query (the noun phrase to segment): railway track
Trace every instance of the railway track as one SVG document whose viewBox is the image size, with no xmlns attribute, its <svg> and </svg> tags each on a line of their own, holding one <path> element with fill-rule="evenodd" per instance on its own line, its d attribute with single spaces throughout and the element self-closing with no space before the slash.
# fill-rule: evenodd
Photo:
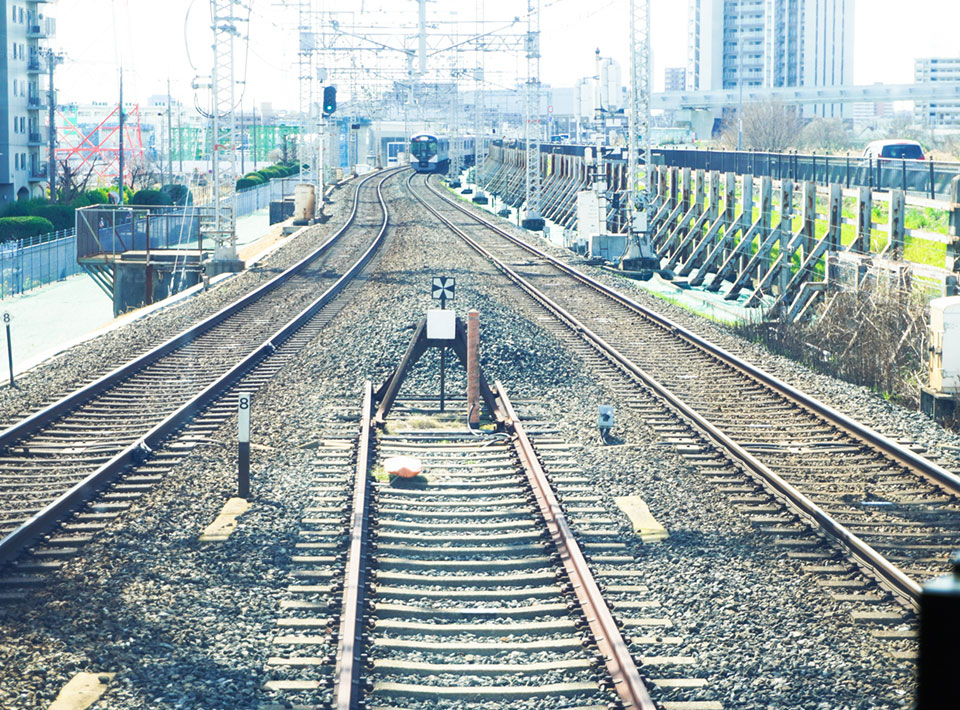
<svg viewBox="0 0 960 710">
<path fill-rule="evenodd" d="M 93 383 L 87 385 L 0 433 L 0 567 L 12 561 L 28 546 L 51 532 L 64 517 L 79 508 L 132 464 L 141 464 L 137 475 L 127 478 L 93 509 L 85 511 L 68 533 L 48 539 L 49 544 L 35 551 L 35 556 L 14 566 L 16 574 L 52 566 L 85 538 L 81 533 L 93 531 L 159 479 L 160 474 L 235 412 L 237 385 L 253 389 L 277 372 L 333 315 L 344 300 L 335 300 L 353 281 L 383 242 L 389 218 L 382 192 L 383 184 L 399 170 L 370 176 L 358 183 L 353 209 L 345 225 L 307 257 L 235 303 Z M 160 450 L 161 444 L 179 431 L 181 439 L 170 449 Z"/>
<path fill-rule="evenodd" d="M 442 422 L 409 424 L 399 417 L 385 433 L 372 428 L 372 390 L 366 385 L 357 454 L 331 707 L 338 710 L 459 707 L 480 702 L 483 707 L 603 709 L 617 707 L 653 710 L 654 706 L 618 626 L 524 427 L 499 382 L 496 388 L 500 432 L 481 433 Z M 418 457 L 425 473 L 410 479 L 389 479 L 383 472 L 383 460 L 396 455 Z"/>
<path fill-rule="evenodd" d="M 553 316 L 553 330 L 575 345 L 588 361 L 609 372 L 615 368 L 620 388 L 642 408 L 648 391 L 667 403 L 680 420 L 647 411 L 641 413 L 653 428 L 674 438 L 703 469 L 722 469 L 720 481 L 767 531 L 788 539 L 804 528 L 777 506 L 770 507 L 770 495 L 786 503 L 807 524 L 830 537 L 852 560 L 909 603 L 916 605 L 922 580 L 946 572 L 949 553 L 960 545 L 960 478 L 708 342 L 501 229 L 411 176 L 406 184 L 421 203 Z"/>
</svg>

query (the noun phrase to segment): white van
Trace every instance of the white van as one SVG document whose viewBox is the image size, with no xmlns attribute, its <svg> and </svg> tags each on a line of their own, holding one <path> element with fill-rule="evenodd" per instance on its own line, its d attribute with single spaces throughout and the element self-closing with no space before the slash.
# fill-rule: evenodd
<svg viewBox="0 0 960 710">
<path fill-rule="evenodd" d="M 922 147 L 918 142 L 910 140 L 879 140 L 868 143 L 861 158 L 867 159 L 926 160 Z"/>
</svg>

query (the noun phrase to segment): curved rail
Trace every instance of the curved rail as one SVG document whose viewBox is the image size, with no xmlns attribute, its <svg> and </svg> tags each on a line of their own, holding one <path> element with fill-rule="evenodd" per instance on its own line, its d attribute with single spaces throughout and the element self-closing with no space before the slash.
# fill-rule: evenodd
<svg viewBox="0 0 960 710">
<path fill-rule="evenodd" d="M 0 541 L 0 565 L 12 560 L 26 547 L 57 524 L 60 519 L 85 502 L 129 465 L 138 461 L 160 446 L 162 441 L 229 388 L 239 378 L 276 350 L 320 310 L 337 296 L 343 289 L 364 267 L 382 243 L 389 223 L 389 214 L 381 190 L 385 181 L 401 171 L 393 171 L 382 177 L 377 187 L 377 197 L 383 211 L 383 220 L 377 236 L 361 257 L 326 291 L 254 350 L 133 443 L 129 445 L 92 473 L 59 496 Z M 372 175 L 359 183 L 352 211 L 347 223 L 313 253 L 285 272 L 209 318 L 91 384 L 53 404 L 0 435 L 0 446 L 9 446 L 13 441 L 34 431 L 124 379 L 128 375 L 140 369 L 200 335 L 301 271 L 329 247 L 354 222 L 359 202 L 359 187 L 376 175 Z"/>
<path fill-rule="evenodd" d="M 557 304 L 461 230 L 411 190 L 420 203 L 479 253 L 489 260 L 511 280 L 599 351 L 649 387 L 687 419 L 691 421 L 720 447 L 766 482 L 786 500 L 794 510 L 817 525 L 847 548 L 858 560 L 893 590 L 918 606 L 921 587 L 917 582 L 905 574 L 869 545 L 836 520 L 801 492 L 740 446 L 669 390 L 576 318 Z M 543 252 L 511 236 L 444 197 L 427 185 L 431 192 L 520 246 L 563 267 L 603 292 L 619 296 L 606 287 L 562 264 Z M 956 478 L 946 470 L 942 470 L 948 477 Z M 406 181 L 409 188 L 412 184 L 412 176 Z"/>
</svg>

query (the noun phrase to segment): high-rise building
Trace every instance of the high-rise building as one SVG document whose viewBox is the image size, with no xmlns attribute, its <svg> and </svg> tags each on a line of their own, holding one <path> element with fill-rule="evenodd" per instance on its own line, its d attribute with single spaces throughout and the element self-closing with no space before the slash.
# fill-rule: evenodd
<svg viewBox="0 0 960 710">
<path fill-rule="evenodd" d="M 682 67 L 676 68 L 665 68 L 665 79 L 664 90 L 668 92 L 675 91 L 683 91 L 686 87 L 686 69 Z"/>
<path fill-rule="evenodd" d="M 920 124 L 930 129 L 960 130 L 960 101 L 942 101 L 935 103 L 915 103 L 915 120 Z M 960 56 L 950 58 L 923 58 L 915 60 L 915 82 L 960 82 Z"/>
<path fill-rule="evenodd" d="M 54 35 L 56 23 L 42 12 L 47 0 L 0 0 L 0 40 L 6 60 L 0 63 L 0 174 L 0 207 L 13 200 L 42 195 L 47 181 L 46 165 L 41 157 L 48 142 L 43 112 L 49 105 L 47 92 L 42 90 L 41 79 L 46 73 L 50 56 L 41 51 L 42 41 Z"/>
<path fill-rule="evenodd" d="M 687 89 L 697 91 L 746 87 L 831 87 L 851 84 L 853 76 L 853 0 L 689 0 L 689 21 Z M 805 114 L 829 117 L 843 117 L 843 104 L 805 106 Z"/>
</svg>

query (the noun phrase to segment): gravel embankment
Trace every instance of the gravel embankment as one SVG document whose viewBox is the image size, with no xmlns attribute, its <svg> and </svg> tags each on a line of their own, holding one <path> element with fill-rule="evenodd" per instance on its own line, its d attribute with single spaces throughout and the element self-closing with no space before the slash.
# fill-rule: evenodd
<svg viewBox="0 0 960 710">
<path fill-rule="evenodd" d="M 540 316 L 443 228 L 432 223 L 419 225 L 421 210 L 407 199 L 395 200 L 391 242 L 356 300 L 340 313 L 289 369 L 256 395 L 253 463 L 256 501 L 228 543 L 212 548 L 200 546 L 195 539 L 233 490 L 233 426 L 229 424 L 214 436 L 224 445 L 202 447 L 77 556 L 30 602 L 0 610 L 0 706 L 14 710 L 46 706 L 73 671 L 118 672 L 110 691 L 95 709 L 256 707 L 266 696 L 260 689 L 286 583 L 289 559 L 310 480 L 304 475 L 311 453 L 296 447 L 312 440 L 319 421 L 357 410 L 363 380 L 379 385 L 398 361 L 430 300 L 430 276 L 441 274 L 457 276 L 456 308 L 481 310 L 482 364 L 488 380 L 502 379 L 513 399 L 530 398 L 543 402 L 542 415 L 557 422 L 569 442 L 579 445 L 574 455 L 615 519 L 614 495 L 641 494 L 672 534 L 668 542 L 633 548 L 647 573 L 645 581 L 685 641 L 678 653 L 699 659 L 691 674 L 708 678 L 710 692 L 728 708 L 909 708 L 912 693 L 911 664 L 893 660 L 877 651 L 867 630 L 851 624 L 848 607 L 834 602 L 793 562 L 758 538 L 752 526 L 669 447 L 661 445 L 641 421 L 553 338 L 527 317 Z M 742 343 L 709 324 L 697 329 L 724 337 L 723 346 L 748 353 L 786 380 L 812 390 L 835 406 L 868 412 L 888 410 L 889 423 L 875 422 L 878 428 L 914 427 L 866 392 L 813 374 Z M 115 346 L 169 334 L 178 322 L 177 308 L 133 325 Z M 617 404 L 618 434 L 625 446 L 603 447 L 596 444 L 596 404 Z M 427 353 L 402 391 L 435 395 L 438 355 Z M 447 391 L 462 391 L 462 369 L 451 365 Z M 690 316 L 667 309 L 676 320 L 693 321 Z M 396 182 L 387 196 L 402 192 Z M 199 298 L 181 308 L 198 308 Z"/>
<path fill-rule="evenodd" d="M 352 209 L 355 187 L 358 181 L 354 180 L 335 190 L 326 211 L 330 217 L 325 223 L 311 227 L 297 238 L 290 240 L 252 268 L 220 283 L 205 293 L 200 293 L 173 307 L 159 310 L 144 317 L 130 327 L 117 329 L 85 342 L 18 376 L 16 389 L 4 388 L 0 401 L 0 425 L 7 426 L 87 382 L 91 382 L 122 364 L 158 345 L 206 317 L 210 316 L 292 265 L 314 250 L 341 227 Z"/>
</svg>

